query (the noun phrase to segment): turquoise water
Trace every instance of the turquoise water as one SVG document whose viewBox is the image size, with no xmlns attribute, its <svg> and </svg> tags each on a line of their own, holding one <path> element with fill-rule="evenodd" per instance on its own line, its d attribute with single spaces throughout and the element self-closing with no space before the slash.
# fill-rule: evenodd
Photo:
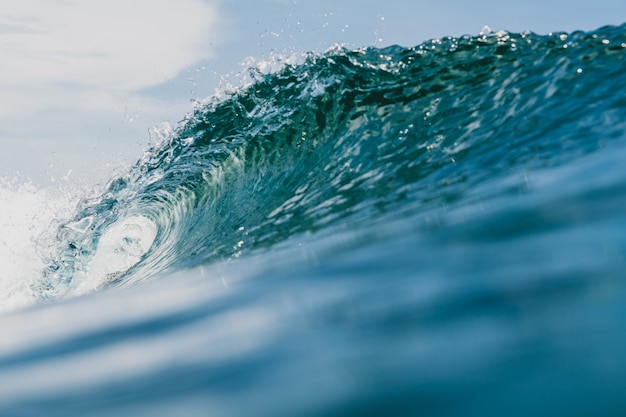
<svg viewBox="0 0 626 417">
<path fill-rule="evenodd" d="M 128 172 L 113 177 L 100 195 L 81 200 L 72 215 L 56 219 L 54 233 L 38 241 L 44 269 L 25 287 L 31 304 L 0 317 L 4 340 L 0 344 L 0 415 L 8 415 L 316 415 L 551 415 L 621 415 L 626 411 L 625 350 L 626 198 L 626 26 L 545 36 L 501 32 L 429 41 L 412 49 L 396 46 L 309 54 L 270 73 L 250 68 L 248 86 L 207 99 L 173 131 L 162 131 L 159 139 Z"/>
</svg>

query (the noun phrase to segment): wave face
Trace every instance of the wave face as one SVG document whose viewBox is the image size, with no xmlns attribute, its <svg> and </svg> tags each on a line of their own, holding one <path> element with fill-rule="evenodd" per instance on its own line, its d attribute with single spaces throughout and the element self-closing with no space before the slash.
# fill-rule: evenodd
<svg viewBox="0 0 626 417">
<path fill-rule="evenodd" d="M 438 220 L 443 209 L 466 206 L 522 193 L 526 183 L 497 188 L 485 185 L 497 179 L 561 165 L 603 147 L 624 136 L 624 98 L 615 91 L 624 79 L 622 29 L 607 29 L 602 33 L 543 36 L 503 34 L 435 40 L 413 48 L 362 49 L 357 51 L 335 50 L 321 56 L 310 56 L 273 74 L 252 73 L 257 82 L 225 99 L 215 100 L 197 109 L 174 133 L 150 150 L 128 174 L 112 180 L 102 198 L 84 202 L 73 219 L 62 226 L 58 239 L 68 246 L 46 272 L 44 293 L 63 294 L 78 287 L 107 229 L 116 223 L 144 219 L 147 243 L 131 257 L 132 270 L 122 265 L 108 273 L 116 282 L 140 280 L 161 271 L 169 271 L 270 248 L 297 235 L 328 229 L 358 230 L 401 219 L 414 231 Z M 111 251 L 128 255 L 124 245 L 138 245 L 141 238 L 118 233 L 119 246 Z M 107 285 L 107 277 L 97 276 L 95 285 Z"/>
<path fill-rule="evenodd" d="M 626 409 L 620 393 L 626 388 L 621 373 L 626 367 L 622 321 L 625 296 L 626 208 L 626 26 L 544 36 L 503 32 L 433 40 L 412 48 L 334 49 L 322 55 L 309 54 L 270 73 L 251 68 L 249 85 L 201 104 L 173 131 L 165 133 L 128 172 L 112 179 L 100 197 L 82 200 L 72 218 L 59 224 L 54 253 L 31 290 L 38 300 L 54 300 L 109 288 L 90 297 L 48 304 L 9 316 L 15 326 L 52 308 L 59 319 L 79 323 L 70 330 L 52 330 L 48 339 L 30 339 L 14 330 L 25 348 L 18 352 L 5 347 L 0 362 L 15 378 L 0 405 L 17 412 L 53 403 L 74 415 L 91 399 L 107 411 L 184 409 L 194 415 L 210 410 L 223 415 L 292 415 L 408 414 L 457 415 L 461 412 L 479 415 L 569 415 L 584 409 L 592 414 Z M 68 355 L 76 355 L 88 367 L 103 360 L 120 373 L 115 376 L 97 366 L 91 377 L 72 369 L 55 385 L 19 386 L 33 362 L 59 368 Z M 148 356 L 136 359 L 136 344 L 144 345 Z M 114 359 L 113 351 L 139 362 Z M 140 304 L 149 312 L 140 313 L 130 307 Z M 107 311 L 97 318 L 88 310 Z"/>
</svg>

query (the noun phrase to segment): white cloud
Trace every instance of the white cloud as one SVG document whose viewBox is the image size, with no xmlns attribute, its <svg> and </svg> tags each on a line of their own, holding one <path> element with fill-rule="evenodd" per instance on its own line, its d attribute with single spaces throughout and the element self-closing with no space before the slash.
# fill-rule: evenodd
<svg viewBox="0 0 626 417">
<path fill-rule="evenodd" d="M 0 53 L 2 60 L 0 67 L 0 120 L 5 137 L 29 134 L 30 127 L 25 125 L 35 115 L 53 111 L 57 116 L 65 109 L 64 117 L 70 118 L 72 110 L 83 112 L 104 112 L 122 114 L 129 102 L 137 102 L 135 91 L 172 79 L 181 71 L 197 62 L 213 57 L 213 46 L 219 39 L 218 0 L 28 0 L 5 3 L 0 11 Z M 151 111 L 159 104 L 152 103 L 143 111 Z M 45 118 L 38 122 L 44 126 L 47 122 Z"/>
<path fill-rule="evenodd" d="M 114 89 L 129 90 L 154 85 L 174 76 L 181 70 L 195 61 L 209 58 L 212 53 L 210 42 L 215 40 L 217 24 L 217 4 L 201 0 L 101 0 L 79 1 L 24 0 L 4 5 L 0 17 L 0 50 L 3 56 L 3 64 L 0 68 L 0 77 L 13 85 L 18 84 L 49 82 L 76 84 L 84 86 L 103 86 Z"/>
</svg>

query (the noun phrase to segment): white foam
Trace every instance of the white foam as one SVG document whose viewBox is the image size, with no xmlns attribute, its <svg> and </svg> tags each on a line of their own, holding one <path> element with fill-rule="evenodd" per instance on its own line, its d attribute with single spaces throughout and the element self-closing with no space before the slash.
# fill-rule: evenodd
<svg viewBox="0 0 626 417">
<path fill-rule="evenodd" d="M 46 249 L 41 247 L 40 241 L 46 241 L 50 242 L 54 227 L 53 221 L 59 218 L 61 213 L 67 216 L 69 207 L 73 207 L 69 193 L 48 189 L 40 189 L 28 182 L 0 178 L 0 311 L 11 310 L 32 303 L 34 299 L 31 289 L 31 285 L 41 274 L 44 262 L 40 253 Z"/>
<path fill-rule="evenodd" d="M 108 228 L 100 239 L 94 256 L 88 266 L 86 276 L 81 279 L 74 294 L 81 294 L 93 291 L 113 280 L 139 262 L 152 245 L 157 233 L 157 226 L 153 221 L 141 215 L 137 215 L 119 220 Z"/>
</svg>

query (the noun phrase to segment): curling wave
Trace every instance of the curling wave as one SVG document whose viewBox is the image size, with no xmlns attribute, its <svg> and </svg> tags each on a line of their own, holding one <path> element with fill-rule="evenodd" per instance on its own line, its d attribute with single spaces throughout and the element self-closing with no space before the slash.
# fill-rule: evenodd
<svg viewBox="0 0 626 417">
<path fill-rule="evenodd" d="M 394 221 L 407 233 L 444 227 L 450 211 L 525 192 L 524 185 L 506 178 L 559 166 L 624 139 L 626 130 L 626 100 L 615 88 L 626 84 L 626 27 L 605 27 L 594 32 L 556 33 L 546 36 L 502 32 L 433 40 L 412 48 L 393 47 L 352 50 L 337 48 L 320 55 L 309 54 L 296 64 L 286 64 L 271 73 L 250 69 L 254 82 L 224 97 L 210 99 L 195 109 L 173 132 L 160 132 L 164 135 L 127 173 L 112 179 L 100 197 L 80 202 L 75 215 L 58 228 L 58 249 L 33 288 L 38 298 L 52 298 L 93 289 L 145 280 L 158 274 L 260 252 L 304 234 L 352 232 L 361 234 Z"/>
</svg>

